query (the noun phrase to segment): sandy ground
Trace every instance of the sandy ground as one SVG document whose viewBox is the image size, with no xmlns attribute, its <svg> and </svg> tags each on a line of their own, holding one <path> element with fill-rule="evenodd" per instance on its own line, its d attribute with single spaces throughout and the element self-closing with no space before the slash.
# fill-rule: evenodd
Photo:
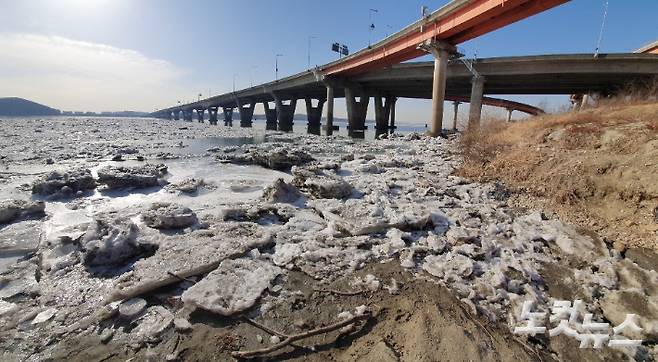
<svg viewBox="0 0 658 362">
<path fill-rule="evenodd" d="M 413 134 L 372 141 L 272 133 L 253 135 L 251 130 L 155 120 L 3 120 L 1 195 L 13 202 L 2 204 L 5 220 L 0 229 L 0 246 L 4 263 L 0 272 L 0 360 L 110 361 L 173 360 L 190 361 L 233 360 L 235 352 L 269 348 L 289 336 L 356 318 L 349 325 L 305 338 L 261 356 L 273 360 L 491 361 L 656 360 L 658 328 L 658 267 L 653 254 L 621 253 L 593 232 L 569 225 L 547 211 L 510 205 L 510 191 L 498 184 L 473 182 L 454 175 L 461 162 L 457 140 L 427 138 Z M 520 317 L 523 301 L 533 301 L 535 310 L 549 312 L 554 301 L 581 299 L 596 321 L 619 325 L 627 313 L 637 313 L 642 330 L 623 336 L 644 340 L 638 348 L 580 349 L 575 337 L 513 334 L 514 328 L 528 324 Z M 33 190 L 55 190 L 49 195 L 33 194 Z"/>
</svg>

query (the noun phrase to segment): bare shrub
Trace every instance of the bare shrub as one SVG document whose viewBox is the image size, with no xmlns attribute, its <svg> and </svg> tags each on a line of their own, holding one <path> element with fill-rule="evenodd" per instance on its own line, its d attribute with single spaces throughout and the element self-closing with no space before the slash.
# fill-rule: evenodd
<svg viewBox="0 0 658 362">
<path fill-rule="evenodd" d="M 479 125 L 473 125 L 467 128 L 463 133 L 460 139 L 460 149 L 465 163 L 468 167 L 473 168 L 469 173 L 475 173 L 480 169 L 493 160 L 501 151 L 505 145 L 498 137 L 502 130 L 507 128 L 508 124 L 499 120 L 483 119 Z"/>
</svg>

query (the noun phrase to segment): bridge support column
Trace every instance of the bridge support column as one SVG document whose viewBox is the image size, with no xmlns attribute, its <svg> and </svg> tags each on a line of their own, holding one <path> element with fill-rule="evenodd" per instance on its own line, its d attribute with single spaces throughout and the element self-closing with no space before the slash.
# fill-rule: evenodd
<svg viewBox="0 0 658 362">
<path fill-rule="evenodd" d="M 591 107 L 595 107 L 598 105 L 598 101 L 601 97 L 601 93 L 597 92 L 591 93 L 593 92 L 589 92 L 583 95 L 581 104 L 580 109 L 581 110 Z"/>
<path fill-rule="evenodd" d="M 193 116 L 193 110 L 189 109 L 183 111 L 183 115 L 184 121 L 191 122 L 192 122 Z"/>
<path fill-rule="evenodd" d="M 173 112 L 173 119 L 177 121 L 180 120 L 180 111 L 178 110 L 174 111 Z"/>
<path fill-rule="evenodd" d="M 205 109 L 198 109 L 196 110 L 197 112 L 198 122 L 200 123 L 204 123 L 204 115 Z"/>
<path fill-rule="evenodd" d="M 453 101 L 454 113 L 453 115 L 452 130 L 457 130 L 458 113 L 459 109 L 460 102 L 458 101 Z"/>
<path fill-rule="evenodd" d="M 212 107 L 212 106 L 208 108 L 209 118 L 209 123 L 212 125 L 217 125 L 218 123 L 218 116 L 217 118 L 218 111 L 218 107 Z"/>
<path fill-rule="evenodd" d="M 512 114 L 514 110 L 512 108 L 508 108 L 507 111 L 507 122 L 511 122 Z"/>
<path fill-rule="evenodd" d="M 223 107 L 224 121 L 224 125 L 232 127 L 233 123 L 233 118 L 232 120 L 233 114 L 233 107 Z"/>
<path fill-rule="evenodd" d="M 326 123 L 325 128 L 327 136 L 331 136 L 333 134 L 334 128 L 333 122 L 334 118 L 334 86 L 329 84 L 326 85 L 327 90 L 327 94 L 326 119 Z"/>
<path fill-rule="evenodd" d="M 248 127 L 252 127 L 253 120 L 253 116 L 255 105 L 254 101 L 247 104 L 242 102 L 236 97 L 236 104 L 238 105 L 238 109 L 240 116 L 240 127 L 246 128 Z"/>
<path fill-rule="evenodd" d="M 266 130 L 277 130 L 277 112 L 276 107 L 274 108 L 270 108 L 270 102 L 264 100 L 263 104 L 266 120 Z"/>
<path fill-rule="evenodd" d="M 384 97 L 380 95 L 376 95 L 374 98 L 375 104 L 375 126 L 376 136 L 381 134 L 388 133 L 389 126 L 388 123 L 390 118 L 391 112 L 391 105 L 393 97 L 388 96 Z"/>
<path fill-rule="evenodd" d="M 397 97 L 391 97 L 390 102 L 390 118 L 389 129 L 390 133 L 394 133 L 392 132 L 397 128 L 395 125 L 396 107 Z"/>
<path fill-rule="evenodd" d="M 289 100 L 289 104 L 284 104 L 284 100 L 277 96 L 275 96 L 276 109 L 278 121 L 278 130 L 286 132 L 292 132 L 293 128 L 295 110 L 296 108 L 297 98 L 293 97 Z"/>
<path fill-rule="evenodd" d="M 319 135 L 321 134 L 321 124 L 322 112 L 325 101 L 325 99 L 319 98 L 318 101 L 317 106 L 313 107 L 313 99 L 308 97 L 305 98 L 307 117 L 307 133 Z"/>
<path fill-rule="evenodd" d="M 476 76 L 471 80 L 472 85 L 470 101 L 469 116 L 469 127 L 475 125 L 479 125 L 481 117 L 482 107 L 482 102 L 484 90 L 484 85 L 485 79 L 481 76 Z"/>
<path fill-rule="evenodd" d="M 433 81 L 432 104 L 432 113 L 430 121 L 431 128 L 430 135 L 436 137 L 442 132 L 443 111 L 445 96 L 447 73 L 447 66 L 449 55 L 456 52 L 455 46 L 442 41 L 428 41 L 419 45 L 419 48 L 433 55 L 435 59 L 434 66 Z"/>
<path fill-rule="evenodd" d="M 362 88 L 353 86 L 347 86 L 345 89 L 345 96 L 347 109 L 348 123 L 348 133 L 350 137 L 357 138 L 364 138 L 366 129 L 365 120 L 367 113 L 369 98 L 365 93 Z M 359 101 L 355 101 L 357 96 L 360 98 Z"/>
</svg>

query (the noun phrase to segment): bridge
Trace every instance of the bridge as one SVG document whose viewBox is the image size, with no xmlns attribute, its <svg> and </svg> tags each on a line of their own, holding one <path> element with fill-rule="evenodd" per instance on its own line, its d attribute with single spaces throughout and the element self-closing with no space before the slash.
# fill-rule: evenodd
<svg viewBox="0 0 658 362">
<path fill-rule="evenodd" d="M 179 119 L 182 111 L 184 120 L 192 121 L 195 111 L 199 120 L 203 121 L 206 110 L 211 124 L 217 124 L 219 109 L 223 113 L 225 125 L 232 125 L 234 108 L 238 109 L 241 126 L 250 128 L 256 103 L 262 103 L 265 111 L 267 129 L 273 130 L 291 131 L 298 98 L 305 100 L 309 130 L 320 131 L 324 105 L 327 134 L 333 131 L 333 102 L 328 102 L 327 93 L 331 92 L 331 97 L 346 97 L 349 134 L 355 137 L 361 137 L 365 129 L 365 120 L 370 98 L 374 98 L 376 128 L 378 133 L 395 127 L 395 103 L 398 98 L 415 98 L 430 99 L 434 98 L 435 62 L 412 62 L 394 65 L 353 75 L 327 78 L 319 69 L 306 71 L 275 81 L 198 101 L 161 110 L 154 113 L 157 117 Z M 484 96 L 488 95 L 614 93 L 631 82 L 645 80 L 658 76 L 658 54 L 640 53 L 623 54 L 601 54 L 549 55 L 493 58 L 472 60 L 453 59 L 447 62 L 446 69 L 445 100 L 453 101 L 454 109 L 453 128 L 456 127 L 456 116 L 460 102 L 470 102 L 469 121 L 476 122 L 480 119 L 482 104 L 502 107 L 508 110 L 508 119 L 514 110 L 537 115 L 541 110 L 524 104 Z"/>
<path fill-rule="evenodd" d="M 441 133 L 447 74 L 448 58 L 457 56 L 456 45 L 562 4 L 570 0 L 453 0 L 448 4 L 379 42 L 349 56 L 316 69 L 316 74 L 326 84 L 327 122 L 329 129 L 333 128 L 334 81 L 349 76 L 379 69 L 413 59 L 427 53 L 435 57 L 432 88 L 432 101 L 431 134 L 436 136 Z M 357 87 L 344 87 L 348 118 L 360 117 L 366 113 L 368 97 Z M 277 117 L 287 119 L 294 114 L 294 102 L 285 104 L 280 96 L 273 94 Z M 242 123 L 242 115 L 253 117 L 253 105 L 245 107 L 238 102 Z M 217 108 L 209 109 L 211 119 L 216 118 Z M 320 107 L 306 106 L 315 115 Z M 481 82 L 474 76 L 474 87 L 481 87 Z M 363 130 L 349 126 L 351 134 Z M 270 112 L 269 108 L 265 108 L 266 115 Z M 384 105 L 384 109 L 389 109 L 389 105 Z"/>
</svg>

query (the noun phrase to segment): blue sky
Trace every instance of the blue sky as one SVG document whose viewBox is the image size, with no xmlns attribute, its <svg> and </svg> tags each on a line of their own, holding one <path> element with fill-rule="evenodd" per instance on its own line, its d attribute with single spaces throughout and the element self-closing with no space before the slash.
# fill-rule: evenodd
<svg viewBox="0 0 658 362">
<path fill-rule="evenodd" d="M 182 1 L 166 0 L 0 0 L 0 46 L 5 54 L 0 59 L 0 96 L 22 96 L 62 109 L 102 111 L 127 109 L 150 110 L 172 104 L 179 100 L 192 100 L 197 93 L 222 93 L 231 90 L 234 77 L 238 88 L 274 79 L 274 54 L 281 53 L 279 76 L 285 76 L 307 69 L 308 36 L 314 36 L 311 42 L 311 64 L 322 64 L 337 58 L 329 49 L 333 41 L 346 43 L 353 52 L 367 45 L 370 8 L 378 9 L 372 16 L 374 41 L 416 20 L 423 4 L 434 11 L 449 1 L 381 0 L 352 1 L 250 0 L 231 1 L 195 0 Z M 576 0 L 459 46 L 469 58 L 475 53 L 480 57 L 558 53 L 585 53 L 594 51 L 602 22 L 604 0 Z M 610 0 L 606 25 L 601 48 L 601 52 L 629 52 L 658 38 L 658 0 Z M 422 122 L 429 115 L 429 104 L 425 101 L 402 100 L 398 105 L 399 120 Z M 556 107 L 566 102 L 566 97 L 533 96 L 512 98 L 535 104 L 540 103 Z M 344 115 L 344 106 L 337 104 L 337 116 Z"/>
</svg>

